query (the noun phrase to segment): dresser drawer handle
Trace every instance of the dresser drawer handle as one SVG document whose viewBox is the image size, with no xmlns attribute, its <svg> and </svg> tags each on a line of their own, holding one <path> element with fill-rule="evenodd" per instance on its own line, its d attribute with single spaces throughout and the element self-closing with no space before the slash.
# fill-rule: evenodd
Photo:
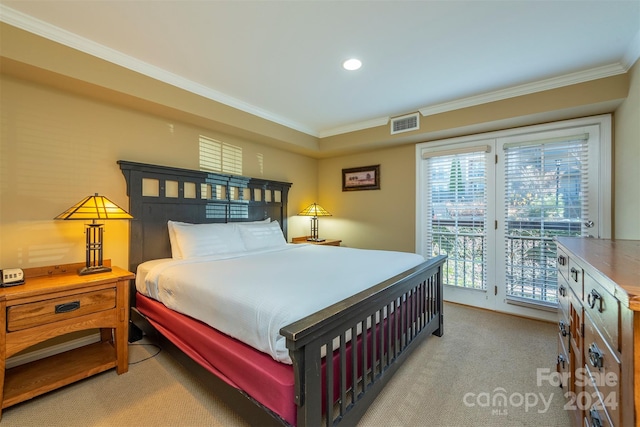
<svg viewBox="0 0 640 427">
<path fill-rule="evenodd" d="M 592 343 L 589 347 L 588 352 L 588 357 L 590 362 L 593 367 L 599 368 L 603 368 L 603 360 L 604 356 L 601 350 L 597 347 L 596 343 Z"/>
<path fill-rule="evenodd" d="M 567 332 L 565 322 L 561 320 L 560 322 L 559 320 L 559 329 L 562 335 L 563 336 L 567 336 Z"/>
<path fill-rule="evenodd" d="M 565 297 L 566 297 L 567 294 L 566 289 L 564 286 L 560 285 L 559 289 L 558 291 L 560 296 Z"/>
<path fill-rule="evenodd" d="M 562 266 L 566 265 L 566 257 L 562 255 L 561 255 L 557 257 L 558 263 L 558 264 Z"/>
<path fill-rule="evenodd" d="M 603 427 L 603 423 L 599 413 L 598 413 L 597 409 L 592 407 L 593 408 L 590 408 L 589 414 L 591 421 L 591 426 L 594 427 Z"/>
<path fill-rule="evenodd" d="M 592 289 L 588 296 L 588 303 L 591 309 L 593 309 L 598 301 L 599 301 L 599 305 L 598 310 L 601 314 L 603 311 L 603 299 L 601 295 L 594 289 Z"/>
<path fill-rule="evenodd" d="M 56 314 L 67 313 L 76 310 L 80 308 L 80 301 L 72 301 L 74 302 L 70 302 L 61 304 L 55 306 L 55 312 Z"/>
<path fill-rule="evenodd" d="M 572 267 L 570 271 L 573 279 L 577 284 L 578 282 L 578 270 L 574 267 Z"/>
<path fill-rule="evenodd" d="M 565 363 L 566 361 L 564 356 L 562 355 L 558 355 L 557 360 L 557 365 L 563 364 L 561 369 L 564 370 L 565 368 Z"/>
</svg>

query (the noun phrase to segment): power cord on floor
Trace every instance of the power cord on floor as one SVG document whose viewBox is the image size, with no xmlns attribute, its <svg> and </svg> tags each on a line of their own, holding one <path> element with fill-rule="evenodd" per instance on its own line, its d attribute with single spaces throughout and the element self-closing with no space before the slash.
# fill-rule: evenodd
<svg viewBox="0 0 640 427">
<path fill-rule="evenodd" d="M 129 362 L 129 365 L 134 365 L 156 357 L 157 355 L 161 353 L 162 349 L 159 345 L 151 343 L 129 343 L 129 346 L 150 346 L 156 348 L 157 350 L 155 353 L 144 358 L 133 362 Z"/>
</svg>

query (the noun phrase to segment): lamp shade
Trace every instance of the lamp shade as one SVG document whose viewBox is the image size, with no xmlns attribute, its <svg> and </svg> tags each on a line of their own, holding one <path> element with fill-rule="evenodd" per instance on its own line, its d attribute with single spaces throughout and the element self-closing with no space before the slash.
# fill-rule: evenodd
<svg viewBox="0 0 640 427">
<path fill-rule="evenodd" d="M 322 207 L 316 203 L 313 203 L 299 213 L 298 215 L 303 216 L 310 216 L 314 217 L 325 216 L 332 216 L 332 214 L 327 211 Z"/>
<path fill-rule="evenodd" d="M 69 208 L 65 211 L 54 218 L 61 220 L 95 220 L 118 219 L 132 219 L 133 217 L 123 209 L 104 196 L 99 196 L 97 192 L 95 195 L 87 197 Z"/>
<path fill-rule="evenodd" d="M 86 259 L 85 266 L 78 271 L 78 274 L 82 275 L 109 272 L 112 269 L 108 266 L 103 265 L 103 224 L 95 222 L 99 220 L 116 219 L 132 219 L 133 217 L 123 209 L 105 197 L 96 194 L 93 196 L 89 196 L 74 205 L 53 219 L 62 220 L 78 220 L 93 221 L 90 223 L 85 223 L 86 233 Z"/>
</svg>

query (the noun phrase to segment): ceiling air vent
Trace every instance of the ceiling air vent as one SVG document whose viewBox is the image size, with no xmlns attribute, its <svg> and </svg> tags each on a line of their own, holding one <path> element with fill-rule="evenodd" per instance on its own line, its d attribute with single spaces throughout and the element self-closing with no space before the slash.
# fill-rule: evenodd
<svg viewBox="0 0 640 427">
<path fill-rule="evenodd" d="M 414 113 L 412 114 L 398 117 L 391 119 L 391 135 L 395 134 L 419 129 L 419 113 Z"/>
</svg>

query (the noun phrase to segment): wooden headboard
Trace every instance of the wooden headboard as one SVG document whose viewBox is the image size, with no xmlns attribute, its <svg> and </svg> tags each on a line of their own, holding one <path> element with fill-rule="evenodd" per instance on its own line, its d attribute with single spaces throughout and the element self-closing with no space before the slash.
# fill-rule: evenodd
<svg viewBox="0 0 640 427">
<path fill-rule="evenodd" d="M 118 162 L 126 180 L 129 199 L 129 212 L 134 217 L 130 225 L 129 270 L 135 272 L 139 264 L 147 260 L 172 257 L 167 225 L 168 220 L 196 223 L 219 223 L 253 221 L 270 218 L 279 222 L 287 239 L 287 207 L 288 193 L 291 183 L 239 176 L 138 163 L 120 160 Z"/>
</svg>

